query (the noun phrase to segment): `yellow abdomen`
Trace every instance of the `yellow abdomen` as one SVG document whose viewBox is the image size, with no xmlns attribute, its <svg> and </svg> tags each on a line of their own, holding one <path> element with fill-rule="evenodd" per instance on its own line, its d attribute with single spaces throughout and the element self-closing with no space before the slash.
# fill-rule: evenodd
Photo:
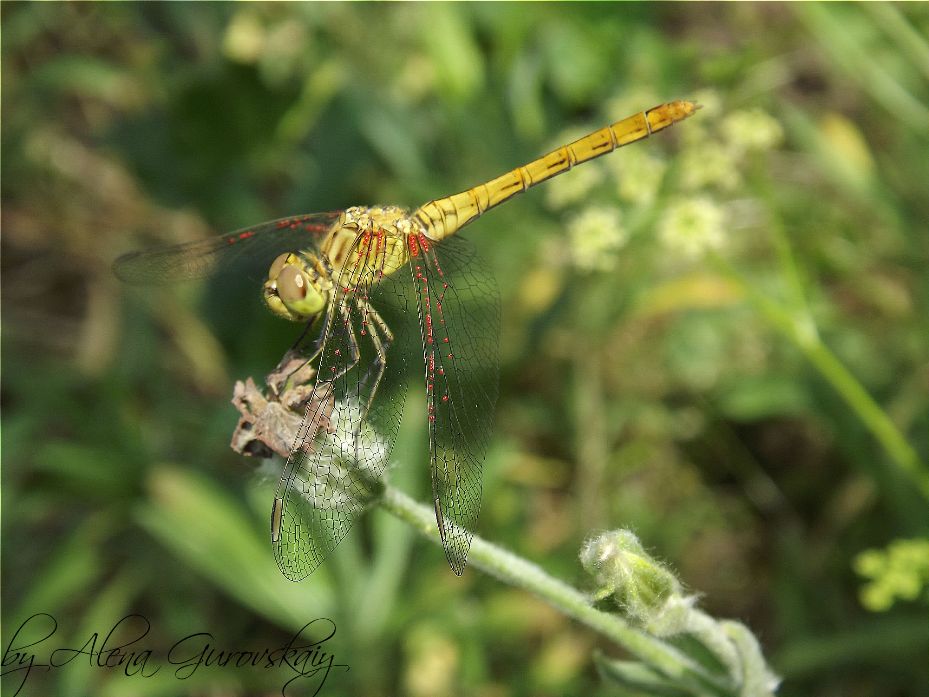
<svg viewBox="0 0 929 697">
<path fill-rule="evenodd" d="M 431 201 L 418 208 L 412 215 L 423 227 L 427 236 L 434 240 L 440 240 L 454 233 L 486 211 L 540 183 L 570 169 L 576 165 L 609 153 L 618 148 L 646 137 L 690 116 L 700 107 L 690 101 L 674 101 L 634 115 L 605 127 L 483 184 L 454 195 Z"/>
</svg>

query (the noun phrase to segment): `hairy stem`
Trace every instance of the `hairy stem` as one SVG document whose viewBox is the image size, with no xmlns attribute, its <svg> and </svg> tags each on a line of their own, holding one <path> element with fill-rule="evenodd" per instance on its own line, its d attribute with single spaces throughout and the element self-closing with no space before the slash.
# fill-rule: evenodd
<svg viewBox="0 0 929 697">
<path fill-rule="evenodd" d="M 469 564 L 509 584 L 532 592 L 554 607 L 626 649 L 631 654 L 663 674 L 690 684 L 697 690 L 720 695 L 734 694 L 732 686 L 709 672 L 670 644 L 633 628 L 618 616 L 596 609 L 588 597 L 576 589 L 549 575 L 541 568 L 475 535 L 471 541 Z M 393 487 L 387 486 L 378 502 L 381 507 L 406 522 L 435 544 L 441 545 L 433 509 L 412 499 Z"/>
</svg>

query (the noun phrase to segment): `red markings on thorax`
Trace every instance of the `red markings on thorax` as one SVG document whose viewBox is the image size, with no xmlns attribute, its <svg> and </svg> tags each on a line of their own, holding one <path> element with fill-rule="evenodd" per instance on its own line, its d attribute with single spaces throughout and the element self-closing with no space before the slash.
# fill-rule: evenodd
<svg viewBox="0 0 929 697">
<path fill-rule="evenodd" d="M 419 256 L 420 251 L 419 246 L 416 235 L 411 235 L 407 236 L 411 256 L 415 258 Z"/>
<path fill-rule="evenodd" d="M 384 245 L 387 234 L 385 230 L 379 228 L 374 231 L 367 231 L 363 233 L 358 244 L 358 257 L 360 258 L 366 253 L 370 251 L 372 237 L 375 241 L 374 249 L 375 259 L 379 256 Z"/>
<path fill-rule="evenodd" d="M 363 232 L 357 244 L 357 264 L 360 269 L 373 271 L 378 279 L 383 278 L 386 259 L 388 233 L 383 229 L 379 228 L 373 231 Z M 372 238 L 375 243 L 372 245 Z"/>
</svg>

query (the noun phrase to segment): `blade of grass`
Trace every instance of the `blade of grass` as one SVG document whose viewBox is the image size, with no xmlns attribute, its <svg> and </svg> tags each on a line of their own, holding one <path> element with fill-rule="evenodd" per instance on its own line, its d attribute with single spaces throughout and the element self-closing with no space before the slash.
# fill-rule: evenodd
<svg viewBox="0 0 929 697">
<path fill-rule="evenodd" d="M 823 46 L 831 55 L 836 66 L 845 71 L 858 85 L 895 118 L 903 122 L 915 132 L 925 132 L 929 117 L 929 109 L 904 88 L 883 66 L 858 43 L 838 16 L 835 9 L 818 3 L 809 3 L 795 6 L 801 18 Z"/>
<path fill-rule="evenodd" d="M 781 306 L 759 291 L 733 267 L 723 259 L 715 256 L 714 261 L 719 271 L 741 287 L 747 299 L 766 320 L 803 352 L 814 366 L 839 394 L 878 441 L 902 474 L 914 483 L 923 497 L 929 499 L 929 471 L 916 452 L 887 414 L 839 359 L 821 340 L 811 317 L 806 313 L 798 314 Z"/>
</svg>

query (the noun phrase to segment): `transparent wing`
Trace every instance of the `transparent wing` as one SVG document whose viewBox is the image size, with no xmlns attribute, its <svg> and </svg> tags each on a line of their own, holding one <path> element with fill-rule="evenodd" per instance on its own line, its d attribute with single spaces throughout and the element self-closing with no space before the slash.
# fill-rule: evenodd
<svg viewBox="0 0 929 697">
<path fill-rule="evenodd" d="M 466 566 L 471 538 L 480 511 L 482 491 L 482 467 L 491 435 L 498 389 L 500 312 L 499 294 L 493 277 L 470 243 L 461 237 L 449 237 L 438 244 L 421 235 L 411 239 L 411 269 L 416 290 L 424 351 L 427 405 L 430 435 L 432 483 L 437 520 L 448 562 L 454 572 L 460 576 Z"/>
<path fill-rule="evenodd" d="M 222 270 L 249 267 L 266 272 L 274 258 L 283 252 L 313 249 L 318 249 L 325 235 L 340 215 L 339 210 L 291 217 L 267 222 L 204 241 L 132 252 L 118 258 L 112 267 L 116 276 L 125 282 L 140 285 L 158 285 L 208 277 Z"/>
<path fill-rule="evenodd" d="M 400 272 L 384 278 L 379 272 L 385 255 L 381 252 L 359 253 L 359 239 L 348 257 L 357 260 L 342 271 L 327 314 L 316 384 L 303 422 L 277 488 L 272 514 L 272 544 L 279 567 L 286 577 L 297 582 L 312 573 L 343 538 L 361 512 L 377 492 L 400 424 L 404 399 L 402 388 L 408 350 L 403 349 L 404 328 L 410 322 L 404 288 L 410 281 Z"/>
</svg>

